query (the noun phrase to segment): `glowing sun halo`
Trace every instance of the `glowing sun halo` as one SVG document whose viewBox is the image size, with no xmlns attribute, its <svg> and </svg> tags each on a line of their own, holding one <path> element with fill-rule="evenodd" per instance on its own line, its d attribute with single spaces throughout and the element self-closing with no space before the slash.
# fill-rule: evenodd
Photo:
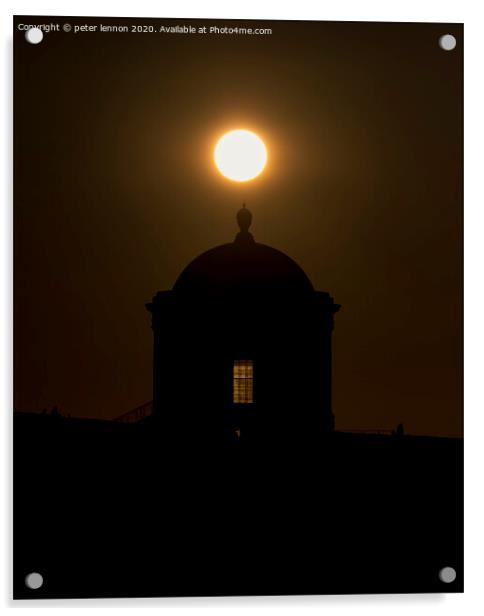
<svg viewBox="0 0 484 616">
<path fill-rule="evenodd" d="M 215 146 L 214 155 L 215 164 L 222 175 L 229 179 L 239 182 L 244 182 L 252 179 L 256 177 L 261 173 L 265 166 L 267 161 L 267 151 L 264 142 L 254 133 L 248 130 L 238 129 L 229 132 L 222 136 Z"/>
</svg>

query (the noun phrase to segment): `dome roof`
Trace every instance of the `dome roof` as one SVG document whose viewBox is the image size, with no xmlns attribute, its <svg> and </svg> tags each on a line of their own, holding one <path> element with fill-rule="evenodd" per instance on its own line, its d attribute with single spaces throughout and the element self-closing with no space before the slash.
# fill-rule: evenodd
<svg viewBox="0 0 484 616">
<path fill-rule="evenodd" d="M 174 286 L 176 292 L 229 293 L 274 293 L 305 294 L 314 290 L 309 279 L 299 265 L 289 257 L 280 251 L 266 245 L 255 242 L 248 230 L 251 220 L 250 212 L 244 208 L 237 217 L 241 229 L 234 242 L 221 245 L 206 251 L 192 261 L 181 273 Z"/>
</svg>

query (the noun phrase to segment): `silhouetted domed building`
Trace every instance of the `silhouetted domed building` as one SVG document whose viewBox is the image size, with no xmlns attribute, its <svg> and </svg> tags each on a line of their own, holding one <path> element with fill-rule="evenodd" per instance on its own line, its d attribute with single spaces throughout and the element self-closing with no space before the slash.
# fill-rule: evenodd
<svg viewBox="0 0 484 616">
<path fill-rule="evenodd" d="M 239 438 L 300 442 L 333 430 L 334 422 L 331 400 L 331 343 L 334 313 L 340 309 L 328 293 L 315 291 L 304 271 L 284 253 L 255 241 L 249 230 L 252 216 L 245 207 L 236 214 L 240 230 L 233 242 L 216 247 L 195 258 L 182 272 L 171 291 L 159 291 L 147 307 L 152 314 L 152 326 L 154 334 L 153 415 L 168 434 L 208 439 Z"/>
</svg>

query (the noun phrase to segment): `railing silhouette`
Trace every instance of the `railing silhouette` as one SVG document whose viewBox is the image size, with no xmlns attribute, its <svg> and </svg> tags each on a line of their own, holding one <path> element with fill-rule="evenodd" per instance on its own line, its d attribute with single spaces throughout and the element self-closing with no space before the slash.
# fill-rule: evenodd
<svg viewBox="0 0 484 616">
<path fill-rule="evenodd" d="M 395 433 L 395 430 L 389 429 L 344 429 L 343 432 L 348 433 L 368 434 L 372 434 L 391 435 Z"/>
<path fill-rule="evenodd" d="M 144 418 L 152 414 L 153 410 L 153 402 L 149 401 L 115 418 L 114 421 L 118 422 L 129 423 L 133 423 L 139 421 Z"/>
</svg>

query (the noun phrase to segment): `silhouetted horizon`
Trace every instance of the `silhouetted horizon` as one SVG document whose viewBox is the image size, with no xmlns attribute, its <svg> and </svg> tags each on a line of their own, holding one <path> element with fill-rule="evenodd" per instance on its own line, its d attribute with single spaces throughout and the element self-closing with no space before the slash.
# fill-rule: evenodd
<svg viewBox="0 0 484 616">
<path fill-rule="evenodd" d="M 390 436 L 396 432 L 397 425 L 395 426 L 385 427 L 367 426 L 355 428 L 348 427 L 340 431 L 336 425 L 335 432 L 351 434 L 369 434 L 373 435 L 378 434 L 384 436 Z M 118 423 L 122 416 L 132 413 L 135 409 L 108 417 L 101 418 L 94 415 L 73 415 L 67 410 L 59 409 L 59 417 L 66 419 L 99 421 L 102 422 L 111 422 Z M 409 432 L 405 428 L 404 436 L 414 437 L 431 438 L 456 439 L 463 439 L 463 436 L 457 436 L 445 434 L 432 434 Z M 46 412 L 42 409 L 35 410 L 31 409 L 14 409 L 15 413 L 52 416 L 52 408 L 44 407 Z M 136 419 L 125 423 L 135 423 L 143 419 Z M 150 403 L 144 403 L 141 407 Z"/>
</svg>

